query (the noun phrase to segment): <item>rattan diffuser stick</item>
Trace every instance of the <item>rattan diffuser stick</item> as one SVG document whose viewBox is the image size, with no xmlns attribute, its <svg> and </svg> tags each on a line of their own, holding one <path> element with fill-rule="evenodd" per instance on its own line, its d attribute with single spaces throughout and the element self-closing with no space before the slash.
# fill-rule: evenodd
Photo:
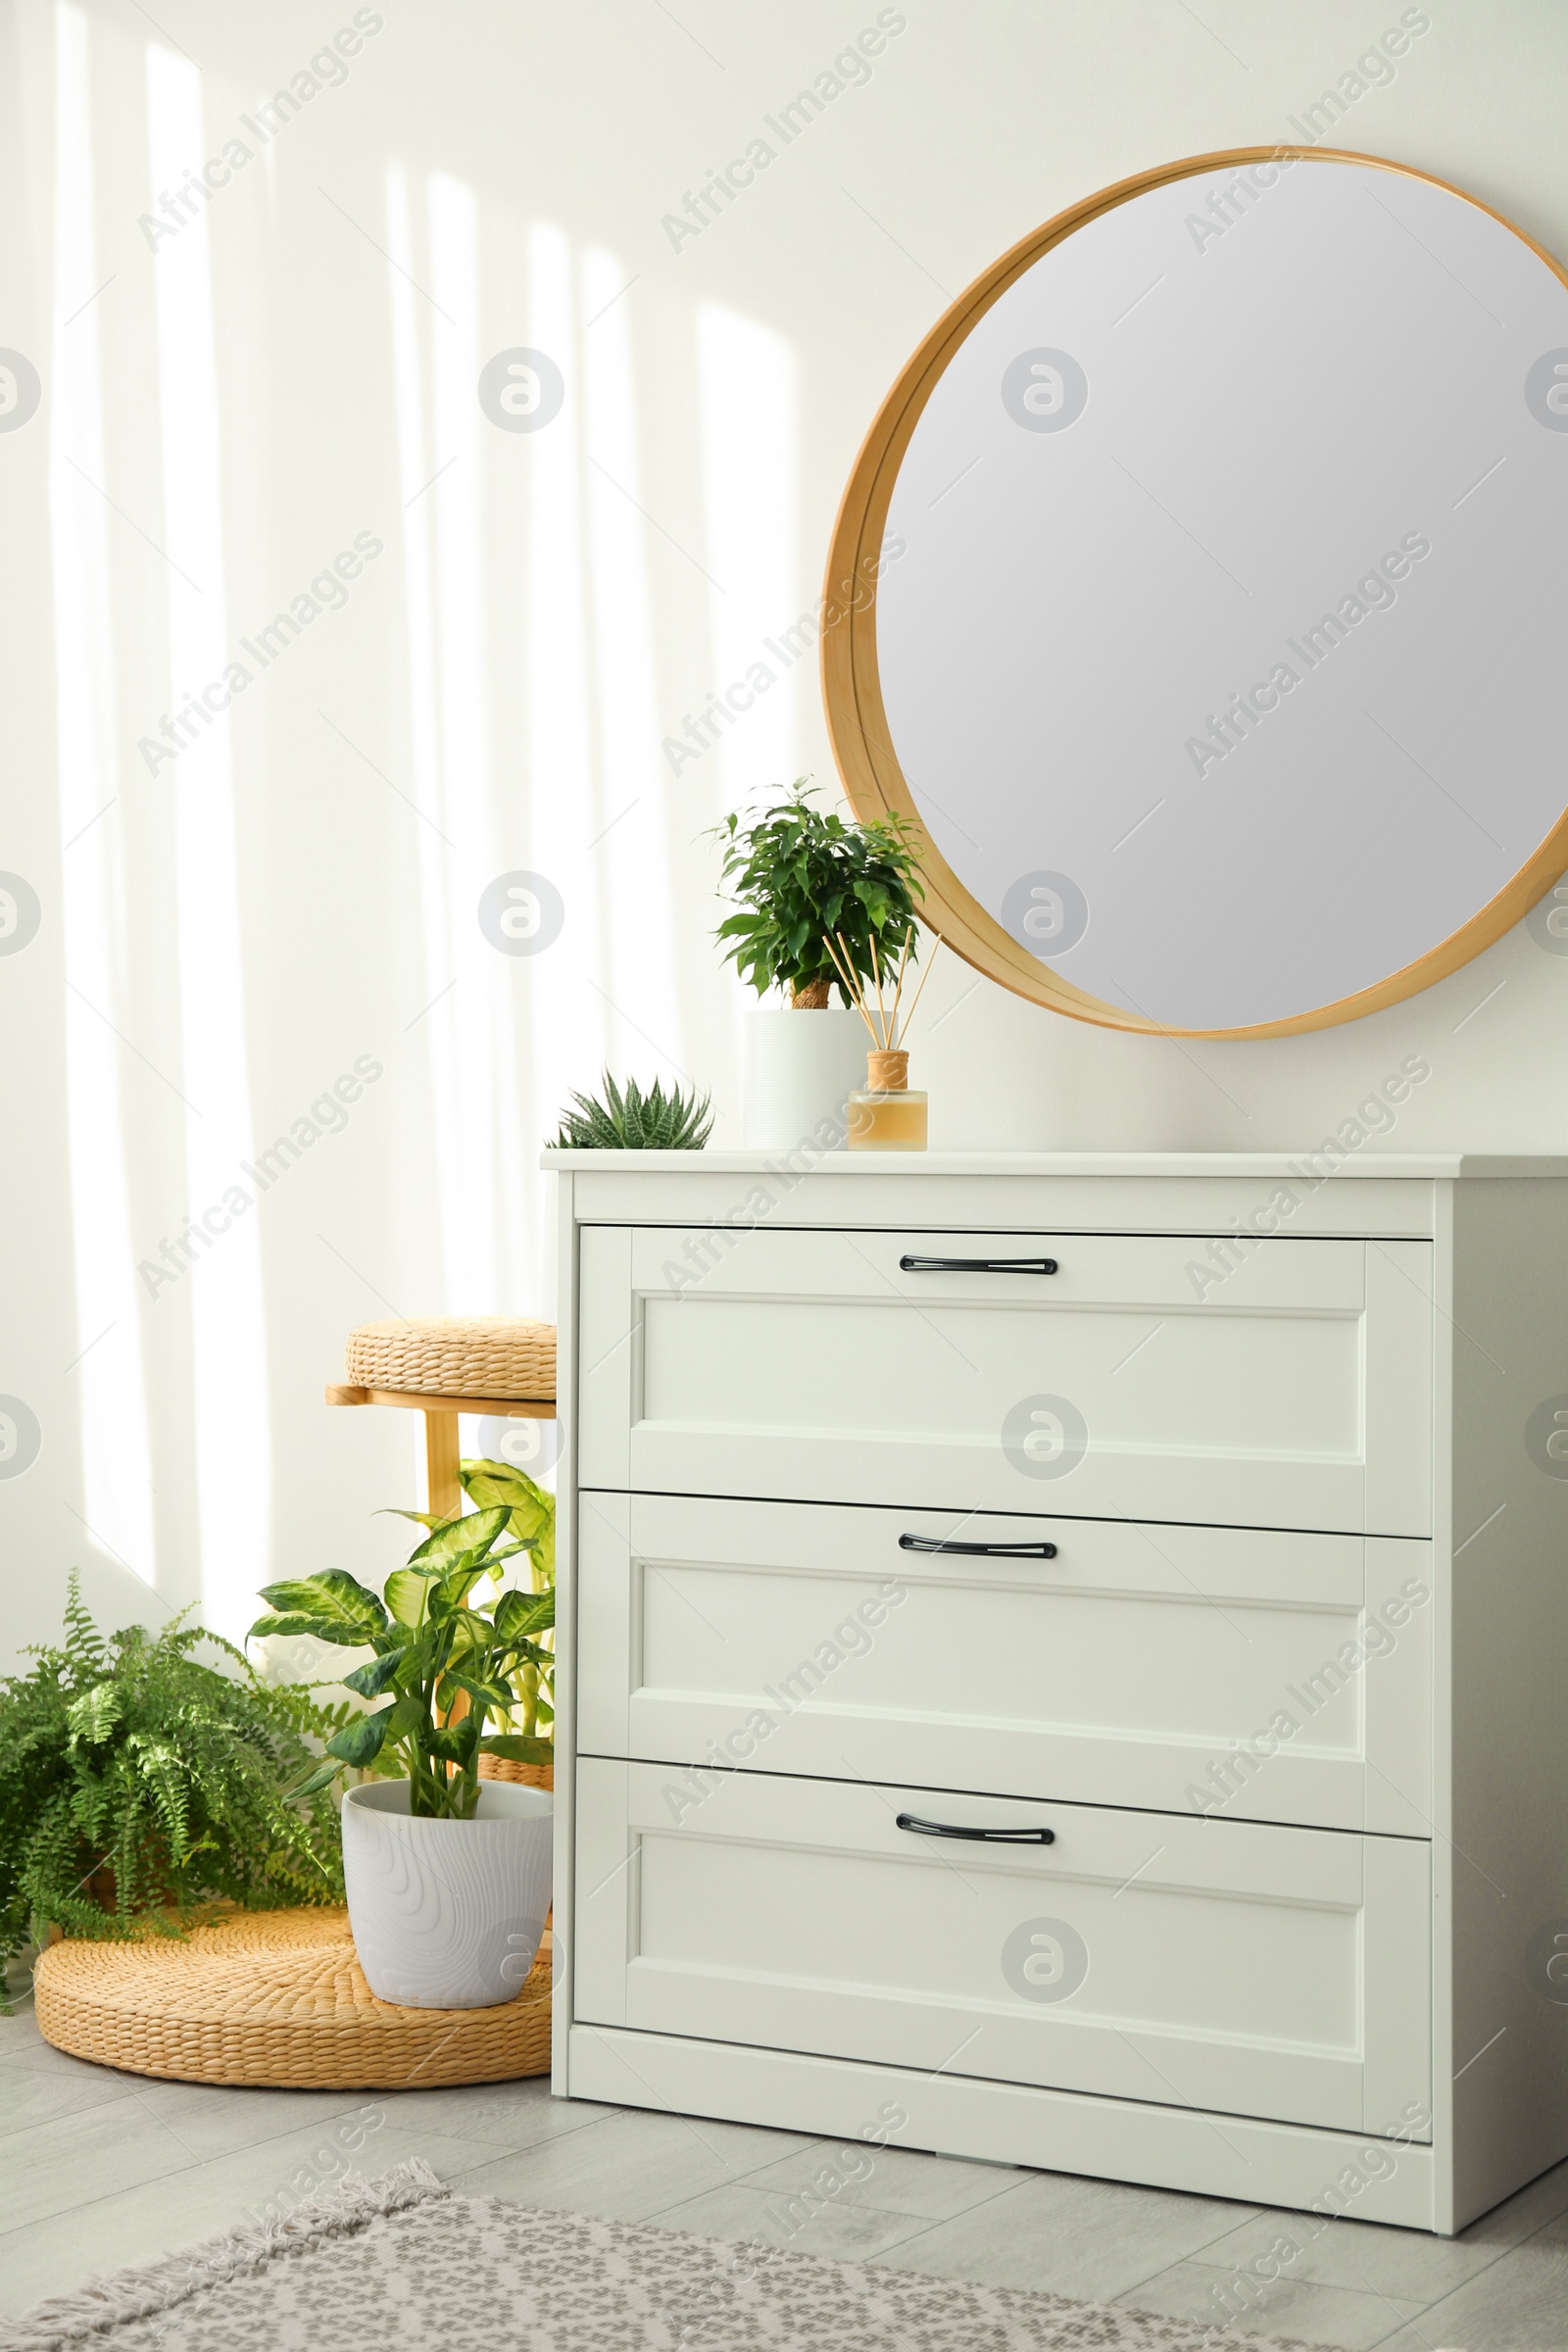
<svg viewBox="0 0 1568 2352">
<path fill-rule="evenodd" d="M 933 968 L 942 944 L 941 935 L 937 935 L 931 958 L 918 982 L 902 1034 L 906 1034 L 908 1026 L 918 1005 L 925 985 Z"/>
<path fill-rule="evenodd" d="M 842 934 L 836 934 L 838 946 L 824 936 L 823 944 L 832 959 L 846 993 L 867 1027 L 875 1048 L 880 1049 L 882 1042 L 865 1004 L 858 981 L 844 946 Z"/>
<path fill-rule="evenodd" d="M 825 940 L 843 987 L 865 1023 L 877 1053 L 904 1052 L 903 1043 L 941 946 L 940 934 L 936 938 L 932 956 L 920 977 L 906 1017 L 899 1021 L 901 1001 L 906 975 L 906 961 L 914 935 L 912 924 L 903 943 L 891 1014 L 884 1004 L 878 984 L 876 1015 L 869 1008 L 863 982 L 854 966 L 841 933 L 835 935 L 837 943 Z"/>
<path fill-rule="evenodd" d="M 892 1021 L 897 1035 L 899 1006 L 906 976 L 908 956 L 914 935 L 912 926 L 906 933 L 901 952 L 894 992 L 892 1011 Z"/>
</svg>

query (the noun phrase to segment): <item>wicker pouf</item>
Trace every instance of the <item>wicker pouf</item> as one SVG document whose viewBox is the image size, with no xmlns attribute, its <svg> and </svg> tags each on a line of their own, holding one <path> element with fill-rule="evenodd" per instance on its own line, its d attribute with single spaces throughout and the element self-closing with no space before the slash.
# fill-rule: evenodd
<svg viewBox="0 0 1568 2352">
<path fill-rule="evenodd" d="M 160 1936 L 129 1943 L 63 1939 L 42 1953 L 34 1977 L 38 2030 L 56 2048 L 100 2064 L 154 2077 L 214 2083 L 369 2090 L 506 2081 L 544 2074 L 550 2066 L 551 1940 L 548 1933 L 530 1975 L 515 1999 L 494 2007 L 466 2010 L 421 2009 L 381 2002 L 370 1992 L 357 1961 L 345 1908 L 236 1914 L 175 1942 Z"/>
<path fill-rule="evenodd" d="M 346 1369 L 349 1381 L 366 1389 L 404 1394 L 551 1401 L 556 1396 L 556 1330 L 553 1325 L 516 1318 L 431 1318 L 375 1322 L 354 1330 L 347 1343 Z"/>
</svg>

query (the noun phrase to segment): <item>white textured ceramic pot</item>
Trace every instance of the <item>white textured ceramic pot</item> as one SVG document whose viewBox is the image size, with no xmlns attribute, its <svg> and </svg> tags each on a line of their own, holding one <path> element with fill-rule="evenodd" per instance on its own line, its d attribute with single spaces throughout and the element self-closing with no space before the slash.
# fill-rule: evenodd
<svg viewBox="0 0 1568 2352">
<path fill-rule="evenodd" d="M 553 1796 L 548 1791 L 498 1782 L 481 1782 L 476 1817 L 468 1822 L 412 1817 L 409 1782 L 380 1781 L 356 1787 L 345 1794 L 341 1817 L 347 1903 L 359 1962 L 374 1995 L 390 2002 L 419 2007 L 471 2008 L 498 2005 L 517 1996 L 534 1962 L 552 1901 Z"/>
<path fill-rule="evenodd" d="M 846 1101 L 851 1089 L 864 1085 L 868 1034 L 858 1011 L 838 1008 L 800 1009 L 766 1005 L 748 1014 L 743 1129 L 745 1146 L 752 1149 L 841 1148 L 847 1132 Z"/>
</svg>

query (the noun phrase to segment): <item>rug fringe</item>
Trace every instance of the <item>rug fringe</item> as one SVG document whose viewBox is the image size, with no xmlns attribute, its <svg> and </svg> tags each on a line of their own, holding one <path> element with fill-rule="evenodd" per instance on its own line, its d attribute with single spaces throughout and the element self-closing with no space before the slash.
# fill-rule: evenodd
<svg viewBox="0 0 1568 2352">
<path fill-rule="evenodd" d="M 350 2171 L 332 2194 L 304 2203 L 282 2216 L 241 2223 L 198 2245 L 86 2283 L 74 2292 L 44 2301 L 8 2328 L 0 2321 L 0 2352 L 53 2352 L 120 2324 L 158 2315 L 207 2287 L 255 2270 L 273 2257 L 359 2231 L 372 2220 L 450 2193 L 424 2159 L 414 2156 L 370 2180 Z"/>
</svg>

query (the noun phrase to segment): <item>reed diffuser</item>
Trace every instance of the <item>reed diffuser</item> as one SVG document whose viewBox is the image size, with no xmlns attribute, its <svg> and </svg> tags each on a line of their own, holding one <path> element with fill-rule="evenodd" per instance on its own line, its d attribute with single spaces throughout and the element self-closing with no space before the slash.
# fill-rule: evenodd
<svg viewBox="0 0 1568 2352">
<path fill-rule="evenodd" d="M 928 1102 L 926 1092 L 907 1087 L 908 1055 L 904 1041 L 941 945 L 940 937 L 906 1011 L 901 1008 L 916 928 L 911 922 L 904 938 L 894 981 L 891 1006 L 884 1001 L 881 980 L 873 973 L 874 1005 L 840 935 L 826 942 L 841 984 L 864 1022 L 873 1044 L 867 1054 L 867 1086 L 849 1095 L 849 1150 L 923 1150 L 927 1147 Z"/>
</svg>

